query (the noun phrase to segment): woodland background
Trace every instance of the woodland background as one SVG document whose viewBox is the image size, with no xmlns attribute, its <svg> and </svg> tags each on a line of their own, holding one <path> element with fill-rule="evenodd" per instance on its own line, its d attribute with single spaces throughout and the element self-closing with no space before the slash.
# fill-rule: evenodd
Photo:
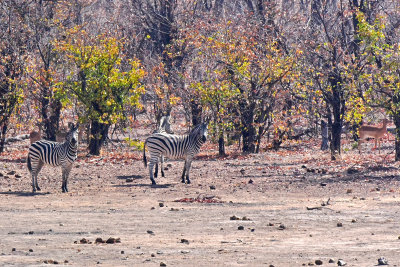
<svg viewBox="0 0 400 267">
<path fill-rule="evenodd" d="M 90 154 L 97 155 L 108 136 L 111 125 L 122 131 L 133 130 L 138 122 L 135 117 L 143 112 L 155 123 L 164 114 L 183 115 L 187 126 L 195 125 L 205 118 L 209 118 L 213 140 L 219 144 L 219 154 L 225 154 L 225 145 L 240 141 L 241 151 L 248 153 L 259 152 L 262 138 L 272 136 L 269 146 L 277 150 L 284 140 L 300 138 L 305 135 L 316 136 L 322 119 L 328 122 L 332 158 L 341 153 L 341 134 L 345 126 L 355 134 L 363 119 L 377 123 L 379 118 L 390 116 L 396 126 L 395 159 L 400 160 L 400 89 L 399 69 L 400 49 L 399 44 L 400 2 L 387 0 L 203 0 L 199 1 L 175 0 L 75 0 L 71 1 L 45 0 L 30 1 L 2 0 L 0 6 L 0 151 L 4 150 L 6 136 L 42 127 L 44 137 L 53 140 L 65 123 L 78 120 L 87 125 Z"/>
</svg>

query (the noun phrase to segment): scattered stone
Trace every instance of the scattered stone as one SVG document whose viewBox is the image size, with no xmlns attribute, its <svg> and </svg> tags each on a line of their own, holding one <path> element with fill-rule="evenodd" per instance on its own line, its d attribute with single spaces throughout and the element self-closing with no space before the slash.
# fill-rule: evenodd
<svg viewBox="0 0 400 267">
<path fill-rule="evenodd" d="M 387 259 L 383 257 L 380 257 L 378 260 L 378 265 L 388 265 L 389 264 Z"/>
<path fill-rule="evenodd" d="M 121 254 L 125 254 L 125 252 L 123 251 L 121 251 Z"/>
<path fill-rule="evenodd" d="M 348 170 L 347 168 L 347 173 L 350 174 L 354 174 L 359 172 L 360 171 L 354 168 L 349 168 Z"/>
<path fill-rule="evenodd" d="M 0 177 L 3 177 L 4 175 L 4 174 L 0 172 Z"/>
<path fill-rule="evenodd" d="M 280 224 L 278 228 L 280 230 L 282 230 L 286 229 L 286 226 L 282 224 Z"/>
<path fill-rule="evenodd" d="M 244 230 L 244 226 L 238 226 L 238 230 Z"/>
<path fill-rule="evenodd" d="M 337 225 L 337 227 L 343 227 L 343 224 L 340 222 L 338 222 Z"/>
<path fill-rule="evenodd" d="M 18 174 L 15 174 L 15 178 L 21 178 L 22 176 Z"/>
<path fill-rule="evenodd" d="M 13 171 L 8 172 L 7 175 L 15 175 L 16 173 L 17 172 L 13 170 Z"/>
<path fill-rule="evenodd" d="M 274 224 L 272 223 L 268 223 L 268 226 L 274 226 Z"/>
<path fill-rule="evenodd" d="M 129 183 L 133 182 L 133 179 L 132 178 L 128 178 L 127 177 L 126 182 Z"/>
<path fill-rule="evenodd" d="M 33 249 L 29 249 L 29 252 L 33 252 Z"/>
<path fill-rule="evenodd" d="M 159 205 L 159 207 L 164 207 L 164 203 L 160 202 Z"/>
<path fill-rule="evenodd" d="M 252 227 L 251 232 L 254 232 L 256 230 L 253 228 Z"/>
<path fill-rule="evenodd" d="M 353 220 L 350 222 L 355 223 L 358 221 L 356 219 L 351 219 Z"/>
<path fill-rule="evenodd" d="M 315 259 L 315 264 L 318 265 L 322 265 L 323 264 L 322 260 L 318 260 L 320 259 L 316 260 Z"/>
<path fill-rule="evenodd" d="M 16 252 L 16 248 L 12 248 L 13 253 L 15 250 Z"/>
<path fill-rule="evenodd" d="M 170 211 L 179 211 L 179 209 L 175 208 L 171 208 Z"/>
<path fill-rule="evenodd" d="M 164 262 L 160 262 L 160 267 L 164 267 L 167 266 Z"/>
<path fill-rule="evenodd" d="M 211 185 L 210 188 L 210 190 L 215 190 L 217 188 L 213 185 Z"/>
<path fill-rule="evenodd" d="M 321 181 L 320 186 L 324 186 L 322 187 L 327 186 L 327 183 L 323 182 L 322 182 Z"/>
<path fill-rule="evenodd" d="M 115 238 L 111 237 L 104 243 L 110 244 L 121 243 L 120 238 Z"/>
<path fill-rule="evenodd" d="M 338 266 L 344 266 L 348 264 L 344 261 L 345 260 L 339 259 L 337 263 Z"/>
<path fill-rule="evenodd" d="M 246 217 L 245 215 L 242 219 L 244 221 L 250 221 L 251 219 Z"/>
<path fill-rule="evenodd" d="M 34 233 L 34 231 L 29 231 L 28 233 L 29 235 L 33 235 Z"/>
<path fill-rule="evenodd" d="M 230 220 L 240 220 L 240 218 L 234 215 L 230 217 Z"/>
<path fill-rule="evenodd" d="M 251 178 L 248 183 L 250 184 L 254 184 L 252 183 L 254 182 Z"/>
<path fill-rule="evenodd" d="M 59 264 L 59 262 L 54 260 L 44 260 L 44 263 L 47 264 L 55 264 L 55 265 Z"/>
<path fill-rule="evenodd" d="M 80 243 L 83 244 L 88 244 L 89 242 L 90 241 L 85 238 L 84 238 L 80 240 Z"/>
<path fill-rule="evenodd" d="M 331 258 L 331 260 L 330 258 L 328 262 L 330 263 L 334 263 L 335 261 L 335 260 Z"/>
<path fill-rule="evenodd" d="M 147 230 L 147 233 L 151 235 L 154 235 L 154 232 L 151 230 Z"/>
<path fill-rule="evenodd" d="M 155 254 L 153 253 L 152 252 L 151 257 L 155 257 Z"/>
<path fill-rule="evenodd" d="M 105 243 L 105 242 L 102 238 L 98 237 L 100 238 L 96 238 L 95 243 Z"/>
<path fill-rule="evenodd" d="M 181 239 L 181 241 L 180 242 L 185 244 L 189 244 L 189 241 L 186 239 Z"/>
<path fill-rule="evenodd" d="M 349 194 L 353 192 L 352 189 L 347 189 L 346 193 Z"/>
</svg>

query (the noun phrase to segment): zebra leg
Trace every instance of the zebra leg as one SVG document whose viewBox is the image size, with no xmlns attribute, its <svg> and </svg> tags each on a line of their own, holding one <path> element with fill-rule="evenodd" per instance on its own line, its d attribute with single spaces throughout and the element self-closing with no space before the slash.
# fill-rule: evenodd
<svg viewBox="0 0 400 267">
<path fill-rule="evenodd" d="M 152 157 L 151 157 L 150 161 L 148 167 L 149 165 L 149 169 L 150 179 L 152 183 L 152 185 L 156 185 L 156 183 L 153 176 L 153 166 L 156 164 L 157 167 L 158 160 L 158 156 L 154 156 Z"/>
<path fill-rule="evenodd" d="M 64 193 L 68 192 L 67 184 L 68 182 L 68 177 L 70 172 L 72 168 L 72 165 L 71 165 L 67 167 L 63 167 L 62 170 L 62 192 Z"/>
<path fill-rule="evenodd" d="M 187 159 L 186 163 L 185 161 L 186 177 L 186 183 L 189 184 L 191 183 L 189 178 L 189 174 L 191 165 L 192 159 Z"/>
<path fill-rule="evenodd" d="M 155 164 L 154 178 L 157 178 L 158 176 L 158 163 Z"/>
<path fill-rule="evenodd" d="M 38 185 L 37 177 L 44 164 L 43 161 L 42 161 L 39 159 L 36 164 L 34 163 L 31 164 L 35 167 L 32 167 L 31 176 L 32 174 L 32 183 L 33 193 L 35 193 L 37 189 L 37 191 L 41 191 L 40 187 Z"/>
<path fill-rule="evenodd" d="M 185 179 L 186 169 L 187 162 L 185 159 L 184 167 L 181 179 L 182 184 L 183 183 L 185 183 Z"/>
<path fill-rule="evenodd" d="M 161 155 L 160 161 L 160 165 L 161 175 L 163 177 L 165 177 L 163 166 L 164 158 L 165 157 Z"/>
</svg>

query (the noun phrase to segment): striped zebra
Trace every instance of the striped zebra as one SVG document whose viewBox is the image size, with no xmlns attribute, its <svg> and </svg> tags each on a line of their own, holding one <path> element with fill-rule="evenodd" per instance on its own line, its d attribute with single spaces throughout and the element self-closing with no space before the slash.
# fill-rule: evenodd
<svg viewBox="0 0 400 267">
<path fill-rule="evenodd" d="M 185 159 L 184 169 L 182 175 L 182 183 L 185 183 L 185 175 L 186 177 L 186 183 L 190 184 L 189 172 L 192 161 L 194 157 L 199 151 L 202 144 L 206 141 L 208 132 L 206 123 L 202 123 L 196 127 L 187 135 L 178 135 L 163 133 L 156 133 L 147 138 L 144 145 L 143 156 L 143 161 L 146 168 L 147 166 L 147 161 L 145 149 L 147 144 L 150 155 L 149 168 L 150 180 L 154 186 L 156 183 L 153 177 L 153 166 L 158 163 L 159 159 L 163 156 L 173 159 Z"/>
<path fill-rule="evenodd" d="M 171 129 L 170 115 L 166 115 L 168 116 L 162 116 L 158 127 L 154 132 L 153 130 L 153 134 L 157 133 L 161 133 L 174 134 L 174 133 Z M 162 177 L 165 177 L 164 171 L 163 167 L 164 157 L 165 156 L 161 155 L 160 160 L 160 168 Z M 158 174 L 158 161 L 155 165 L 154 177 L 157 178 Z"/>
<path fill-rule="evenodd" d="M 70 130 L 66 136 L 64 142 L 62 143 L 45 140 L 41 140 L 34 143 L 30 146 L 27 159 L 27 165 L 32 177 L 32 183 L 33 193 L 41 190 L 38 185 L 37 177 L 44 164 L 55 166 L 62 166 L 62 192 L 68 192 L 67 183 L 69 174 L 72 168 L 72 166 L 77 157 L 78 137 L 79 122 L 75 127 L 72 123 Z"/>
</svg>

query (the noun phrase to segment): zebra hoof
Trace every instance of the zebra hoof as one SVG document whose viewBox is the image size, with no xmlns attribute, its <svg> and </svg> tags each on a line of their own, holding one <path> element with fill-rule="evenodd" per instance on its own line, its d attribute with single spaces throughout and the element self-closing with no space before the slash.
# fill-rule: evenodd
<svg viewBox="0 0 400 267">
<path fill-rule="evenodd" d="M 188 179 L 186 183 L 189 184 L 192 182 L 189 180 Z"/>
<path fill-rule="evenodd" d="M 38 186 L 36 189 L 37 191 L 41 191 L 41 190 Z"/>
<path fill-rule="evenodd" d="M 155 186 L 156 184 L 156 183 L 153 179 L 152 182 L 152 184 L 150 185 Z"/>
</svg>

